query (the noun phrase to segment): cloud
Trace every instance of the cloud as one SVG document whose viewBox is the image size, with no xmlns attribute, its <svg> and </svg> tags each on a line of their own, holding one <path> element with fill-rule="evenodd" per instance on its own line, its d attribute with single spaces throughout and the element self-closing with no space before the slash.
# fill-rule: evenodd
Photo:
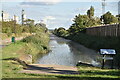
<svg viewBox="0 0 120 80">
<path fill-rule="evenodd" d="M 50 20 L 52 20 L 57 19 L 55 17 L 51 16 L 47 16 L 43 19 Z"/>
<path fill-rule="evenodd" d="M 56 18 L 52 16 L 46 16 L 45 18 L 44 16 L 43 22 L 46 23 L 47 23 L 48 20 L 55 20 Z"/>
<path fill-rule="evenodd" d="M 53 5 L 58 3 L 62 0 L 26 0 L 20 4 L 24 5 Z"/>
<path fill-rule="evenodd" d="M 1 0 L 1 2 L 24 2 L 22 1 L 27 2 L 35 2 L 35 1 L 37 2 L 41 2 L 45 3 L 49 2 L 52 3 L 50 2 L 55 3 L 57 3 L 62 1 L 63 2 L 101 2 L 103 0 Z M 120 0 L 106 0 L 106 2 L 118 2 Z"/>
</svg>

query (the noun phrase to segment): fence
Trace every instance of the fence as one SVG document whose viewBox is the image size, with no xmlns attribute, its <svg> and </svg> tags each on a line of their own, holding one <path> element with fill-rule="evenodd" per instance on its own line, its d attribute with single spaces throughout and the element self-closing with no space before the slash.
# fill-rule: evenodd
<svg viewBox="0 0 120 80">
<path fill-rule="evenodd" d="M 120 24 L 114 24 L 110 25 L 98 26 L 96 27 L 86 28 L 86 34 L 97 36 L 116 36 L 116 37 L 120 36 Z"/>
</svg>

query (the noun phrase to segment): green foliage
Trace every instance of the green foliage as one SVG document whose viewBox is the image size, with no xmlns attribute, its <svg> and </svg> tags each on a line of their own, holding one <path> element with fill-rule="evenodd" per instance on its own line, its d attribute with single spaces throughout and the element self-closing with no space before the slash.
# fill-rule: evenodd
<svg viewBox="0 0 120 80">
<path fill-rule="evenodd" d="M 74 21 L 74 22 L 70 28 L 69 27 L 68 31 L 73 34 L 76 33 L 80 32 L 81 31 L 88 26 L 87 25 L 87 24 L 89 20 L 89 17 L 86 15 L 82 15 L 78 14 L 80 15 L 76 15 L 73 21 Z"/>
<path fill-rule="evenodd" d="M 104 24 L 107 24 L 118 23 L 118 20 L 115 16 L 114 18 L 114 14 L 113 16 L 108 10 L 108 12 L 101 16 L 101 21 L 103 18 Z"/>
<path fill-rule="evenodd" d="M 31 36 L 29 36 L 23 39 L 22 42 L 24 42 L 28 44 L 27 46 L 26 44 L 26 52 L 27 54 L 31 54 L 32 52 L 33 47 L 34 48 L 38 50 L 36 50 L 38 54 L 39 53 L 46 53 L 49 49 L 48 45 L 49 39 L 49 34 L 45 32 L 45 28 L 41 27 L 34 27 L 36 28 L 36 32 L 35 35 Z M 28 47 L 28 45 L 29 45 L 29 46 Z M 30 46 L 31 46 L 31 47 L 30 48 Z M 34 54 L 34 53 L 33 52 L 33 54 Z"/>
<path fill-rule="evenodd" d="M 74 22 L 68 30 L 70 34 L 76 34 L 82 31 L 86 28 L 88 27 L 92 27 L 98 25 L 102 24 L 101 23 L 100 19 L 98 17 L 94 17 L 94 8 L 92 5 L 88 11 L 87 10 L 87 15 L 80 15 L 80 14 L 75 16 L 74 20 L 72 21 Z"/>
<path fill-rule="evenodd" d="M 120 25 L 120 14 L 115 16 L 118 18 L 118 22 Z"/>
<path fill-rule="evenodd" d="M 34 24 L 34 20 L 28 19 L 25 21 L 25 25 L 17 24 L 13 21 L 8 21 L 6 22 L 2 21 L 4 22 L 0 22 L 1 25 L 2 23 L 2 33 L 4 33 L 8 34 L 8 37 L 11 36 L 12 32 L 13 33 L 20 35 L 22 33 L 36 33 L 37 28 L 36 28 Z"/>
<path fill-rule="evenodd" d="M 46 24 L 43 23 L 40 23 L 35 25 L 37 27 L 39 27 L 39 30 L 41 30 L 44 31 L 46 33 L 48 32 L 48 30 L 46 26 Z M 38 33 L 38 30 L 37 33 Z M 38 28 L 37 29 L 38 29 Z"/>
<path fill-rule="evenodd" d="M 53 33 L 61 37 L 66 37 L 68 35 L 68 31 L 66 30 L 64 29 L 66 28 L 61 27 L 59 28 L 54 30 Z"/>
<path fill-rule="evenodd" d="M 24 21 L 24 25 L 27 25 L 31 27 L 32 26 L 34 26 L 34 20 L 30 19 L 28 19 Z"/>
<path fill-rule="evenodd" d="M 22 33 L 26 33 L 24 32 L 29 33 L 30 29 L 29 31 L 29 26 L 21 26 L 22 30 Z"/>
</svg>

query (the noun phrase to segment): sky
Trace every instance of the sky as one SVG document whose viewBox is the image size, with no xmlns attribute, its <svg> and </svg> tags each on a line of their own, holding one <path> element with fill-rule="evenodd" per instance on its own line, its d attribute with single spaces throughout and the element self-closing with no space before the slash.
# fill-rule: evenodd
<svg viewBox="0 0 120 80">
<path fill-rule="evenodd" d="M 53 29 L 61 27 L 63 27 L 67 29 L 68 29 L 73 22 L 72 20 L 74 19 L 75 15 L 79 14 L 84 15 L 82 14 L 86 14 L 87 11 L 92 5 L 95 9 L 95 16 L 100 17 L 102 15 L 102 11 L 101 0 L 83 0 L 85 1 L 79 0 L 63 0 L 65 1 L 61 0 L 2 0 L 2 3 L 1 2 L 0 4 L 2 4 L 2 8 L 1 10 L 2 10 L 7 13 L 9 13 L 11 19 L 13 15 L 15 15 L 19 17 L 20 20 L 21 18 L 21 12 L 23 8 L 25 11 L 25 13 L 28 19 L 34 19 L 35 21 L 35 23 L 39 23 L 42 19 L 49 29 Z M 118 1 L 120 0 L 107 0 L 106 3 L 105 12 L 110 11 L 113 15 L 117 15 L 118 13 Z"/>
</svg>

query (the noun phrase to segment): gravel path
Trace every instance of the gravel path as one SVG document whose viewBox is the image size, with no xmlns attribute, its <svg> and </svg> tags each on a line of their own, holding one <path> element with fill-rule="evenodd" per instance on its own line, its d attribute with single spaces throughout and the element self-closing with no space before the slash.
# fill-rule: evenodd
<svg viewBox="0 0 120 80">
<path fill-rule="evenodd" d="M 69 66 L 57 65 L 53 65 L 39 64 L 30 64 L 29 67 L 19 72 L 22 73 L 26 73 L 39 74 L 51 75 L 55 75 L 66 74 L 79 74 L 77 68 L 75 67 Z"/>
<path fill-rule="evenodd" d="M 5 39 L 0 41 L 0 45 L 9 45 L 7 44 L 11 43 L 11 38 L 7 38 L 9 39 Z M 15 39 L 16 41 L 19 40 L 23 39 L 25 37 L 16 37 Z"/>
</svg>

